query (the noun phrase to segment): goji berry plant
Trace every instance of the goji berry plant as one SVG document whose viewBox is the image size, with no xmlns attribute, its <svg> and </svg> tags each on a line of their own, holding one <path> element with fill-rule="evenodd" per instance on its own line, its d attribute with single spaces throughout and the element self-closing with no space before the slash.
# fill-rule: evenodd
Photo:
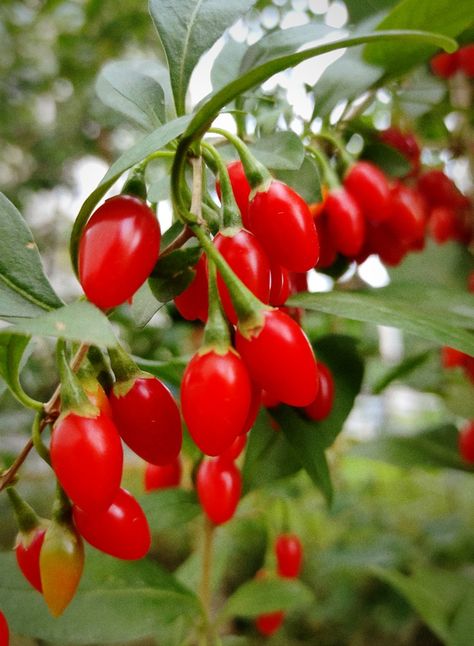
<svg viewBox="0 0 474 646">
<path fill-rule="evenodd" d="M 330 28 L 315 3 L 302 2 L 304 23 L 268 25 L 272 3 L 249 0 L 149 0 L 150 29 L 155 28 L 157 58 L 142 63 L 108 62 L 96 81 L 100 97 L 126 120 L 147 131 L 117 157 L 80 208 L 69 236 L 70 263 L 82 293 L 66 304 L 48 281 L 32 232 L 12 201 L 0 193 L 0 351 L 0 374 L 9 392 L 31 418 L 31 437 L 18 452 L 0 446 L 0 485 L 18 527 L 12 553 L 0 554 L 0 646 L 8 644 L 9 632 L 59 644 L 91 644 L 150 638 L 157 644 L 252 644 L 271 639 L 278 643 L 355 643 L 349 639 L 318 641 L 318 578 L 313 576 L 325 539 L 312 543 L 310 535 L 323 513 L 337 535 L 338 491 L 344 489 L 343 452 L 408 466 L 414 463 L 472 473 L 474 458 L 473 216 L 470 178 L 460 172 L 472 165 L 473 19 L 470 0 L 405 0 L 381 3 L 379 10 L 347 0 L 345 30 Z M 441 571 L 411 570 L 412 563 L 366 558 L 365 566 L 373 581 L 399 591 L 443 643 L 458 646 L 472 644 L 473 568 Z M 406 435 L 389 434 L 363 443 L 339 435 L 358 412 L 356 397 L 383 393 L 394 382 L 414 380 L 422 367 L 432 380 L 412 387 L 444 398 L 451 412 L 443 424 Z M 340 54 L 313 83 L 299 86 L 311 108 L 304 117 L 274 79 L 306 62 L 316 65 L 331 51 Z M 44 463 L 50 487 L 37 514 L 22 476 L 33 453 Z M 373 342 L 377 325 L 406 332 L 407 352 L 388 366 Z M 35 338 L 44 339 L 42 365 L 45 383 L 56 382 L 47 396 L 25 377 Z M 203 60 L 213 52 L 210 92 L 196 104 L 188 92 Z M 241 523 L 260 532 L 243 554 L 231 548 Z M 260 18 L 264 27 L 254 38 L 234 40 L 235 29 Z M 376 288 L 364 279 L 374 265 L 389 284 Z M 450 601 L 433 598 L 434 579 L 453 591 Z M 238 581 L 224 575 L 239 561 Z M 315 513 L 315 500 L 321 499 L 330 511 Z"/>
</svg>

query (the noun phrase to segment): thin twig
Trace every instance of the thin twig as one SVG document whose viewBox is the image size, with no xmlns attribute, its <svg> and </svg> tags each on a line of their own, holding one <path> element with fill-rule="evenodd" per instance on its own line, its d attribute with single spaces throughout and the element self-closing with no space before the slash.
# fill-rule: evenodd
<svg viewBox="0 0 474 646">
<path fill-rule="evenodd" d="M 29 439 L 11 466 L 4 472 L 0 476 L 0 492 L 4 489 L 11 483 L 33 447 L 33 441 Z M 40 423 L 39 430 L 40 434 L 47 425 L 54 421 L 59 411 L 60 387 L 59 383 L 51 397 L 44 405 L 43 409 L 44 415 Z M 82 343 L 71 361 L 71 370 L 77 371 L 85 357 L 89 349 L 89 344 Z"/>
<path fill-rule="evenodd" d="M 184 228 L 181 232 L 175 239 L 160 252 L 160 258 L 183 246 L 186 241 L 194 235 L 191 229 L 187 225 L 186 224 Z"/>
</svg>

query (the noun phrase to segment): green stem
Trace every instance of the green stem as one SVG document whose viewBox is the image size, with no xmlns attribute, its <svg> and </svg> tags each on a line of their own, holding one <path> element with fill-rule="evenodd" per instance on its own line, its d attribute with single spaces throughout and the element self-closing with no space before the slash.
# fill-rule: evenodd
<svg viewBox="0 0 474 646">
<path fill-rule="evenodd" d="M 239 137 L 221 128 L 210 128 L 209 132 L 221 135 L 231 143 L 237 151 L 241 160 L 247 179 L 254 192 L 267 191 L 269 186 L 273 179 L 269 171 L 262 163 L 257 160 L 248 147 Z"/>
<path fill-rule="evenodd" d="M 217 275 L 215 263 L 209 259 L 208 266 L 209 306 L 208 319 L 205 328 L 203 349 L 212 348 L 219 352 L 226 353 L 230 345 L 230 336 L 227 322 L 223 313 L 220 302 L 217 285 Z"/>
<path fill-rule="evenodd" d="M 111 365 L 117 383 L 124 383 L 133 380 L 140 373 L 140 369 L 125 350 L 118 344 L 114 347 L 108 349 L 109 357 L 110 357 Z"/>
<path fill-rule="evenodd" d="M 190 225 L 193 231 L 207 255 L 215 264 L 218 270 L 222 276 L 229 290 L 230 295 L 239 320 L 239 328 L 244 336 L 251 336 L 256 330 L 260 329 L 263 323 L 263 311 L 271 309 L 260 301 L 239 279 L 202 229 L 196 225 Z"/>
<path fill-rule="evenodd" d="M 333 189 L 339 188 L 341 185 L 340 181 L 336 173 L 329 163 L 328 159 L 323 152 L 316 148 L 308 145 L 306 148 L 309 153 L 315 158 L 322 173 L 323 177 L 323 183 L 325 183 L 330 190 Z"/>
<path fill-rule="evenodd" d="M 13 487 L 8 487 L 6 491 L 14 511 L 18 526 L 20 531 L 26 533 L 34 529 L 40 525 L 40 520 L 39 518 L 31 506 L 21 497 Z"/>
<path fill-rule="evenodd" d="M 65 343 L 63 339 L 59 339 L 57 344 L 56 355 L 61 384 L 61 413 L 74 412 L 86 417 L 91 416 L 95 417 L 99 412 L 97 408 L 90 403 L 83 389 L 79 380 L 69 364 L 66 354 L 65 347 Z"/>
<path fill-rule="evenodd" d="M 203 142 L 202 144 L 203 150 L 209 152 L 215 164 L 219 178 L 222 200 L 222 205 L 223 221 L 224 227 L 242 227 L 242 222 L 240 212 L 234 196 L 227 168 L 216 148 L 210 144 Z"/>
<path fill-rule="evenodd" d="M 72 520 L 72 505 L 58 481 L 56 489 L 56 497 L 53 505 L 52 514 L 52 519 L 56 522 L 60 524 L 70 525 Z"/>
<path fill-rule="evenodd" d="M 144 201 L 146 201 L 147 195 L 147 188 L 145 180 L 145 165 L 142 161 L 142 163 L 133 168 L 128 177 L 122 189 L 121 194 L 133 196 L 139 198 Z"/>
<path fill-rule="evenodd" d="M 340 156 L 342 162 L 345 168 L 346 169 L 353 165 L 354 161 L 354 157 L 348 153 L 346 149 L 344 144 L 340 138 L 333 134 L 326 131 L 321 132 L 313 135 L 315 138 L 330 142 Z"/>
<path fill-rule="evenodd" d="M 32 398 L 24 391 L 19 378 L 19 374 L 18 365 L 16 365 L 15 354 L 8 346 L 7 351 L 7 364 L 8 384 L 12 393 L 18 401 L 26 407 L 38 411 L 38 412 L 43 410 L 43 403 Z"/>
<path fill-rule="evenodd" d="M 42 440 L 41 433 L 41 426 L 42 416 L 39 412 L 35 417 L 33 422 L 32 429 L 32 441 L 35 448 L 38 454 L 47 464 L 51 466 L 50 450 L 45 446 Z"/>
</svg>

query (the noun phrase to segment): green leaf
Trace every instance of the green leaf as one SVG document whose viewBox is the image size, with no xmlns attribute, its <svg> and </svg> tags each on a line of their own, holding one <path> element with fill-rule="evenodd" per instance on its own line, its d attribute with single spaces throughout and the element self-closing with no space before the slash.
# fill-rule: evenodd
<svg viewBox="0 0 474 646">
<path fill-rule="evenodd" d="M 282 71 L 312 57 L 346 47 L 356 46 L 368 42 L 387 41 L 394 40 L 400 42 L 420 41 L 453 50 L 456 44 L 452 39 L 430 32 L 424 32 L 409 30 L 393 30 L 374 33 L 358 34 L 357 36 L 339 39 L 300 51 L 294 51 L 285 55 L 275 56 L 274 51 L 278 51 L 278 47 L 273 42 L 274 49 L 268 47 L 257 59 L 265 61 L 254 67 L 249 67 L 249 59 L 245 59 L 242 63 L 243 67 L 248 67 L 248 71 L 241 70 L 242 75 L 216 92 L 212 93 L 195 113 L 191 122 L 187 128 L 180 145 L 180 152 L 187 149 L 194 140 L 204 133 L 222 108 L 231 102 L 234 98 L 266 80 L 278 72 Z M 289 49 L 285 34 L 288 30 L 278 31 L 283 41 L 285 52 Z M 294 49 L 298 49 L 302 42 L 294 43 Z"/>
<path fill-rule="evenodd" d="M 458 444 L 458 431 L 454 425 L 445 425 L 426 430 L 415 435 L 405 436 L 387 435 L 360 444 L 351 451 L 351 455 L 387 462 L 403 468 L 417 467 L 434 468 L 449 468 L 467 471 L 473 471 L 471 467 L 460 458 Z"/>
<path fill-rule="evenodd" d="M 280 578 L 251 580 L 239 588 L 230 596 L 220 614 L 224 617 L 238 616 L 251 618 L 263 614 L 281 610 L 288 611 L 311 603 L 314 598 L 312 591 L 300 581 Z"/>
<path fill-rule="evenodd" d="M 165 120 L 165 97 L 163 88 L 155 79 L 139 71 L 136 64 L 125 61 L 108 63 L 102 68 L 96 83 L 96 92 L 104 104 L 122 114 L 146 130 L 153 130 L 162 124 Z"/>
<path fill-rule="evenodd" d="M 224 45 L 223 49 L 215 59 L 211 72 L 211 81 L 213 90 L 215 91 L 223 87 L 228 83 L 229 79 L 233 79 L 238 77 L 241 63 L 243 57 L 248 48 L 245 42 L 237 42 L 229 38 Z"/>
<path fill-rule="evenodd" d="M 454 37 L 458 35 L 472 23 L 473 16 L 471 0 L 460 0 L 454 4 L 449 0 L 404 0 L 396 5 L 393 9 L 380 23 L 377 29 L 383 30 L 404 28 L 409 27 L 416 30 L 428 29 L 439 34 Z M 388 41 L 367 45 L 364 56 L 368 62 L 383 67 L 386 72 L 398 76 L 428 59 L 436 50 L 433 43 L 412 42 L 406 41 L 402 47 Z"/>
<path fill-rule="evenodd" d="M 278 170 L 274 173 L 278 179 L 286 183 L 294 189 L 308 204 L 317 203 L 322 201 L 321 188 L 321 180 L 317 164 L 312 157 L 306 156 L 301 166 L 298 170 Z"/>
<path fill-rule="evenodd" d="M 410 77 L 396 93 L 395 99 L 401 110 L 413 119 L 417 118 L 428 112 L 434 107 L 438 106 L 446 92 L 446 83 L 423 68 L 417 68 Z"/>
<path fill-rule="evenodd" d="M 26 223 L 17 209 L 4 195 L 0 193 L 0 318 L 21 317 L 29 317 L 36 316 L 41 313 L 61 306 L 62 302 L 56 294 L 45 276 L 36 244 Z"/>
<path fill-rule="evenodd" d="M 163 307 L 164 303 L 157 301 L 149 285 L 147 280 L 134 295 L 130 309 L 134 323 L 137 327 L 142 328 L 147 325 L 153 316 Z"/>
<path fill-rule="evenodd" d="M 201 513 L 201 508 L 197 500 L 195 493 L 176 488 L 171 488 L 159 491 L 154 491 L 139 497 L 139 502 L 145 512 L 151 528 L 153 532 L 160 532 L 181 526 L 196 517 Z"/>
<path fill-rule="evenodd" d="M 172 87 L 178 114 L 184 114 L 186 92 L 192 72 L 201 57 L 232 24 L 254 4 L 254 0 L 227 0 L 224 4 L 218 0 L 180 0 L 179 4 L 172 0 L 150 0 L 150 11 L 168 60 Z"/>
<path fill-rule="evenodd" d="M 18 400 L 22 404 L 35 410 L 42 410 L 43 406 L 41 402 L 38 402 L 32 399 L 24 392 L 19 379 L 19 374 L 22 362 L 24 363 L 24 355 L 30 340 L 30 336 L 23 336 L 4 332 L 0 332 L 0 374 L 6 383 L 12 393 Z"/>
<path fill-rule="evenodd" d="M 291 449 L 286 440 L 284 434 L 271 427 L 269 413 L 262 409 L 252 429 L 249 434 L 242 471 L 244 493 L 248 493 L 250 490 L 268 485 L 276 480 L 289 476 L 297 472 L 302 467 L 299 461 L 292 453 Z"/>
<path fill-rule="evenodd" d="M 247 49 L 241 63 L 240 72 L 242 74 L 275 59 L 292 54 L 301 47 L 312 41 L 316 41 L 325 37 L 332 29 L 325 25 L 320 23 L 311 23 L 306 25 L 294 27 L 283 30 L 276 30 L 267 34 Z"/>
<path fill-rule="evenodd" d="M 18 319 L 15 326 L 7 328 L 7 332 L 15 334 L 64 338 L 68 340 L 84 342 L 99 346 L 110 347 L 118 343 L 111 325 L 104 313 L 89 302 L 83 301 L 64 306 L 56 310 L 31 319 L 24 320 Z"/>
<path fill-rule="evenodd" d="M 363 152 L 364 159 L 371 161 L 387 174 L 393 177 L 403 177 L 409 173 L 411 169 L 411 165 L 408 159 L 397 150 L 389 145 L 377 142 L 366 145 Z"/>
<path fill-rule="evenodd" d="M 362 48 L 356 47 L 345 52 L 343 56 L 328 66 L 319 79 L 313 87 L 314 102 L 313 118 L 317 116 L 327 117 L 335 106 L 341 101 L 349 101 L 359 96 L 374 86 L 382 78 L 382 70 L 378 67 L 369 64 L 362 59 Z"/>
<path fill-rule="evenodd" d="M 409 577 L 396 571 L 379 568 L 372 568 L 373 573 L 379 578 L 389 584 L 409 602 L 434 633 L 448 646 L 461 646 L 470 642 L 461 642 L 453 639 L 450 626 L 451 619 L 462 601 L 468 595 L 472 598 L 474 587 L 472 581 L 460 574 L 439 569 L 419 568 Z M 472 633 L 470 637 L 472 643 Z"/>
<path fill-rule="evenodd" d="M 124 172 L 153 153 L 163 148 L 185 131 L 191 119 L 190 114 L 168 122 L 139 141 L 114 162 L 102 179 L 98 186 L 89 196 L 83 204 L 75 221 L 71 235 L 70 244 L 70 253 L 74 268 L 77 272 L 77 251 L 82 230 L 94 208 L 110 188 Z"/>
<path fill-rule="evenodd" d="M 411 296 L 410 290 L 407 286 L 405 298 L 392 296 L 389 289 L 385 288 L 356 292 L 335 292 L 311 294 L 303 293 L 291 297 L 287 302 L 288 306 L 300 307 L 314 311 L 319 311 L 356 320 L 399 328 L 407 332 L 436 342 L 442 345 L 448 345 L 472 355 L 474 354 L 474 335 L 469 331 L 460 328 L 450 322 L 451 313 L 459 321 L 467 322 L 469 317 L 457 312 L 449 305 L 442 309 L 442 302 L 437 306 L 431 303 L 420 310 L 420 300 Z M 445 301 L 448 304 L 452 295 L 440 288 L 439 293 L 444 293 Z"/>
<path fill-rule="evenodd" d="M 433 353 L 430 349 L 404 358 L 402 361 L 391 367 L 376 381 L 372 388 L 372 394 L 379 394 L 392 383 L 397 380 L 402 379 L 424 364 L 432 357 Z"/>
<path fill-rule="evenodd" d="M 302 415 L 290 407 L 280 406 L 275 412 L 275 416 L 280 425 L 283 432 L 294 453 L 316 486 L 320 489 L 328 504 L 331 504 L 333 496 L 333 489 L 325 452 L 326 445 L 324 437 L 311 421 L 304 419 Z"/>
<path fill-rule="evenodd" d="M 134 357 L 134 359 L 140 368 L 173 385 L 179 386 L 181 382 L 183 373 L 186 366 L 189 361 L 189 358 L 183 357 L 172 359 L 168 361 L 159 361 L 149 360 L 138 357 Z"/>
<path fill-rule="evenodd" d="M 455 646 L 471 646 L 472 642 L 472 636 L 474 633 L 474 587 L 470 587 L 466 594 L 465 594 L 461 603 L 457 610 L 450 627 L 451 629 L 451 643 Z"/>
<path fill-rule="evenodd" d="M 278 132 L 259 138 L 249 146 L 251 150 L 258 160 L 269 168 L 293 171 L 300 169 L 305 156 L 303 144 L 300 137 L 291 131 Z"/>
<path fill-rule="evenodd" d="M 156 564 L 146 560 L 126 562 L 89 550 L 87 556 L 84 575 L 74 599 L 63 615 L 56 619 L 50 616 L 42 597 L 35 592 L 22 577 L 12 553 L 0 555 L 0 568 L 2 575 L 0 586 L 0 604 L 9 622 L 12 632 L 60 644 L 72 643 L 77 644 L 101 643 L 105 644 L 147 637 L 158 631 L 163 624 L 169 624 L 181 615 L 192 621 L 199 612 L 199 603 L 196 597 Z M 25 622 L 25 608 L 28 618 Z"/>
<path fill-rule="evenodd" d="M 345 4 L 349 13 L 350 23 L 357 23 L 383 11 L 386 11 L 395 4 L 397 0 L 379 0 L 375 3 L 369 2 L 361 2 L 361 0 L 345 0 Z"/>
</svg>

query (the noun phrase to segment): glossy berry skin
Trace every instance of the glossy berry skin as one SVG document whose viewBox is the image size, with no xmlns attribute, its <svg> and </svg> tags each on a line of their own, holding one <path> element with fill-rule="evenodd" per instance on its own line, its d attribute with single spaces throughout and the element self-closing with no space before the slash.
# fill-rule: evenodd
<svg viewBox="0 0 474 646">
<path fill-rule="evenodd" d="M 281 401 L 270 393 L 265 390 L 262 390 L 261 402 L 263 407 L 268 408 L 272 408 L 277 406 L 282 403 L 281 402 Z"/>
<path fill-rule="evenodd" d="M 301 542 L 298 536 L 294 534 L 282 534 L 277 539 L 275 545 L 275 551 L 277 562 L 278 573 L 281 577 L 290 578 L 297 578 L 301 570 L 303 555 L 303 550 Z"/>
<path fill-rule="evenodd" d="M 256 335 L 249 338 L 244 337 L 238 329 L 236 336 L 236 347 L 247 367 L 253 381 L 270 395 L 284 403 L 296 406 L 304 406 L 313 401 L 316 395 L 318 384 L 317 369 L 316 362 L 312 348 L 305 334 L 298 324 L 286 314 L 280 310 L 264 311 L 264 320 L 262 329 Z"/>
<path fill-rule="evenodd" d="M 43 596 L 50 613 L 55 617 L 60 616 L 72 600 L 74 596 L 82 575 L 84 564 L 84 549 L 81 537 L 73 526 L 56 522 L 52 522 L 47 530 L 40 554 L 40 568 Z"/>
<path fill-rule="evenodd" d="M 365 233 L 365 221 L 360 207 L 357 202 L 347 190 L 341 187 L 330 192 L 326 201 L 326 210 L 328 221 L 328 230 L 333 246 L 337 251 L 350 258 L 357 256 L 361 249 L 364 241 Z"/>
<path fill-rule="evenodd" d="M 9 646 L 9 629 L 7 621 L 3 613 L 0 610 L 0 646 Z"/>
<path fill-rule="evenodd" d="M 229 448 L 238 435 L 242 432 L 248 416 L 252 396 L 250 379 L 244 363 L 237 353 L 229 349 L 222 355 L 213 350 L 195 354 L 186 368 L 181 385 L 181 403 L 183 416 L 192 438 L 203 453 L 213 456 L 219 455 Z"/>
<path fill-rule="evenodd" d="M 317 220 L 317 227 L 320 244 L 320 256 L 316 268 L 326 268 L 331 266 L 335 261 L 337 257 L 337 251 L 331 234 L 329 230 L 329 222 L 327 213 L 323 213 Z"/>
<path fill-rule="evenodd" d="M 96 417 L 84 417 L 71 412 L 59 418 L 53 428 L 50 450 L 53 470 L 62 486 L 73 502 L 84 510 L 97 511 L 107 508 L 111 503 L 120 485 L 123 463 L 123 449 L 117 430 L 111 419 L 102 413 Z"/>
<path fill-rule="evenodd" d="M 319 241 L 313 217 L 306 202 L 292 189 L 287 185 L 278 181 L 273 181 L 267 191 L 257 193 L 249 205 L 249 228 L 257 237 L 263 246 L 271 262 L 276 262 L 291 271 L 304 272 L 315 266 L 319 256 Z"/>
<path fill-rule="evenodd" d="M 235 273 L 254 295 L 267 305 L 269 301 L 270 291 L 270 264 L 264 249 L 256 237 L 247 230 L 234 228 L 236 229 L 227 229 L 217 234 L 213 241 L 215 246 Z M 220 298 L 226 316 L 231 323 L 237 324 L 238 317 L 233 306 L 227 286 L 218 271 L 217 282 Z"/>
<path fill-rule="evenodd" d="M 179 455 L 182 443 L 182 430 L 179 409 L 170 391 L 160 380 L 153 376 L 144 373 L 136 378 L 127 392 L 123 393 L 121 384 L 117 384 L 113 389 L 109 398 L 117 430 L 124 441 L 136 454 L 149 463 L 163 465 L 170 463 Z"/>
<path fill-rule="evenodd" d="M 415 136 L 412 132 L 405 132 L 394 126 L 393 126 L 380 133 L 380 140 L 384 143 L 396 149 L 411 162 L 412 169 L 408 176 L 416 175 L 420 168 L 421 149 Z"/>
<path fill-rule="evenodd" d="M 459 190 L 452 180 L 442 171 L 438 169 L 433 169 L 427 171 L 420 176 L 417 182 L 417 187 L 423 196 L 428 205 L 433 207 L 440 206 L 445 206 L 453 208 L 464 208 L 469 205 L 469 201 Z"/>
<path fill-rule="evenodd" d="M 196 483 L 198 498 L 205 514 L 214 525 L 220 525 L 229 521 L 234 515 L 239 502 L 242 486 L 240 471 L 232 461 L 217 458 L 203 460 L 199 466 Z"/>
<path fill-rule="evenodd" d="M 31 586 L 41 593 L 42 589 L 39 561 L 40 553 L 44 540 L 46 531 L 46 527 L 40 525 L 28 532 L 20 532 L 17 537 L 15 548 L 16 559 L 20 570 Z"/>
<path fill-rule="evenodd" d="M 352 166 L 345 177 L 344 181 L 344 185 L 346 189 L 355 199 L 367 219 L 374 222 L 380 222 L 386 219 L 389 214 L 389 208 L 388 204 L 390 195 L 390 186 L 384 174 L 378 167 L 371 163 L 366 161 L 359 161 Z"/>
<path fill-rule="evenodd" d="M 100 383 L 95 379 L 88 379 L 80 382 L 90 402 L 112 420 L 112 410 L 106 394 Z"/>
<path fill-rule="evenodd" d="M 237 460 L 245 448 L 247 441 L 247 434 L 239 434 L 230 447 L 218 457 L 222 460 L 229 461 L 233 461 Z"/>
<path fill-rule="evenodd" d="M 387 223 L 383 223 L 379 225 L 368 225 L 367 230 L 366 249 L 372 253 L 376 253 L 384 263 L 390 266 L 397 266 L 405 256 L 409 248 L 388 228 Z"/>
<path fill-rule="evenodd" d="M 455 210 L 453 208 L 445 206 L 439 206 L 432 209 L 429 217 L 428 228 L 432 237 L 437 244 L 442 244 L 450 239 L 455 238 L 457 229 L 457 218 Z"/>
<path fill-rule="evenodd" d="M 132 196 L 120 195 L 109 199 L 95 211 L 85 226 L 79 245 L 78 266 L 80 282 L 88 299 L 98 307 L 104 309 L 115 307 L 129 300 L 148 277 L 158 259 L 161 235 L 160 228 L 154 213 L 142 200 Z"/>
<path fill-rule="evenodd" d="M 196 273 L 190 285 L 179 295 L 174 300 L 176 308 L 183 318 L 190 321 L 195 320 L 199 320 L 205 323 L 208 317 L 208 282 L 206 257 L 203 253 L 194 268 Z"/>
<path fill-rule="evenodd" d="M 469 78 L 474 78 L 474 44 L 469 44 L 459 49 L 457 53 L 458 57 L 458 61 L 459 69 Z"/>
<path fill-rule="evenodd" d="M 256 618 L 255 623 L 258 632 L 264 636 L 270 636 L 277 632 L 281 626 L 284 620 L 284 611 L 276 611 L 272 613 L 268 613 L 260 615 Z"/>
<path fill-rule="evenodd" d="M 424 232 L 426 220 L 425 203 L 420 193 L 414 189 L 398 182 L 392 189 L 390 201 L 390 215 L 387 221 L 387 227 L 402 244 L 409 245 L 420 238 L 424 237 Z"/>
<path fill-rule="evenodd" d="M 111 506 L 106 510 L 99 513 L 88 513 L 74 506 L 73 511 L 74 522 L 81 536 L 91 545 L 97 549 L 112 556 L 125 560 L 137 560 L 142 558 L 148 553 L 151 543 L 151 536 L 148 522 L 142 509 L 133 496 L 124 489 L 119 489 Z"/>
<path fill-rule="evenodd" d="M 467 462 L 474 464 L 474 420 L 469 420 L 463 427 L 460 432 L 459 437 L 459 449 L 461 457 Z"/>
<path fill-rule="evenodd" d="M 146 492 L 174 487 L 179 487 L 181 480 L 182 472 L 181 459 L 178 457 L 170 463 L 165 465 L 156 465 L 147 463 L 144 476 L 144 487 Z"/>
<path fill-rule="evenodd" d="M 324 364 L 318 361 L 319 379 L 319 388 L 315 399 L 310 405 L 305 407 L 304 410 L 305 414 L 311 419 L 315 421 L 320 421 L 328 417 L 332 409 L 334 401 L 334 382 L 332 374 L 328 367 Z"/>
<path fill-rule="evenodd" d="M 242 163 L 239 161 L 235 161 L 228 164 L 227 169 L 232 187 L 233 193 L 242 217 L 242 221 L 245 229 L 249 229 L 249 215 L 248 217 L 249 199 L 251 188 L 245 174 Z M 221 197 L 220 184 L 218 180 L 216 183 L 216 191 L 220 199 Z"/>
<path fill-rule="evenodd" d="M 458 52 L 450 53 L 441 52 L 433 57 L 430 62 L 431 69 L 434 74 L 442 78 L 451 78 L 457 71 L 459 67 L 459 61 Z"/>
<path fill-rule="evenodd" d="M 281 266 L 277 263 L 273 262 L 270 269 L 270 286 L 269 304 L 275 307 L 282 306 L 286 301 L 290 292 L 289 273 L 287 269 Z"/>
<path fill-rule="evenodd" d="M 259 410 L 261 405 L 262 393 L 261 389 L 257 386 L 251 382 L 251 398 L 249 410 L 247 417 L 240 435 L 244 435 L 250 431 L 254 424 L 258 415 Z"/>
</svg>

